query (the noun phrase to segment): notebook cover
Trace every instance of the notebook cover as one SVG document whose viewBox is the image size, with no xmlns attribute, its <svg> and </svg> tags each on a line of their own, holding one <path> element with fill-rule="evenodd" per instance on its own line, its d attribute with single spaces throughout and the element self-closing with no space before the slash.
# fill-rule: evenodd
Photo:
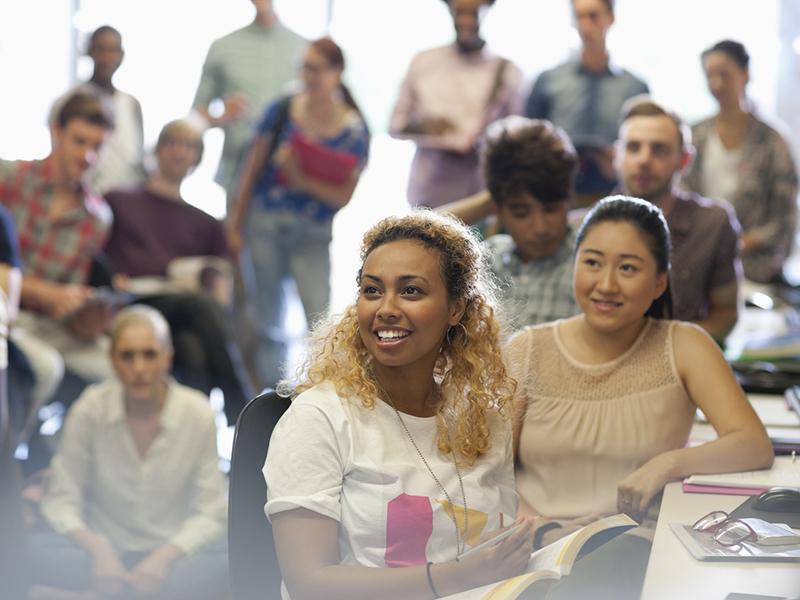
<svg viewBox="0 0 800 600">
<path fill-rule="evenodd" d="M 309 175 L 318 179 L 332 183 L 343 183 L 349 178 L 359 161 L 359 157 L 351 153 L 334 150 L 295 132 L 291 139 L 292 147 L 299 161 L 302 170 Z"/>
</svg>

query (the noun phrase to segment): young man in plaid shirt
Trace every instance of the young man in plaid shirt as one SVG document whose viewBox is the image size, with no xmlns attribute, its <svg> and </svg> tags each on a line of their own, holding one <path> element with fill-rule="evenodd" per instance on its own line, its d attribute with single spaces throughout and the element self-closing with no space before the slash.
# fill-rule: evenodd
<svg viewBox="0 0 800 600">
<path fill-rule="evenodd" d="M 38 403 L 49 398 L 60 381 L 65 367 L 87 381 L 98 381 L 112 375 L 104 332 L 110 316 L 109 304 L 99 301 L 94 290 L 86 285 L 92 258 L 105 243 L 111 223 L 111 211 L 103 199 L 88 188 L 83 176 L 96 159 L 98 151 L 112 123 L 98 97 L 88 93 L 76 93 L 64 103 L 52 128 L 53 152 L 43 160 L 23 161 L 0 161 L 0 201 L 10 212 L 16 225 L 24 269 L 21 298 L 21 310 L 11 336 L 31 363 L 38 382 L 34 394 Z"/>
</svg>

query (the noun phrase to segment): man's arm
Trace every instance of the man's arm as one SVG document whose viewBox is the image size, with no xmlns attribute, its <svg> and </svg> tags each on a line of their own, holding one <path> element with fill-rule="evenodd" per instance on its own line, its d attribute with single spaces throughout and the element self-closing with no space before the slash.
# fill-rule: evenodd
<svg viewBox="0 0 800 600">
<path fill-rule="evenodd" d="M 105 331 L 111 319 L 111 308 L 108 302 L 88 302 L 96 295 L 93 288 L 78 284 L 61 284 L 30 276 L 22 276 L 21 306 L 48 316 L 57 321 L 65 321 L 67 327 L 72 334 L 84 340 L 93 340 Z"/>
<path fill-rule="evenodd" d="M 223 68 L 221 61 L 217 59 L 217 52 L 213 43 L 204 63 L 198 88 L 192 106 L 195 113 L 202 117 L 205 127 L 214 127 L 221 126 L 236 120 L 246 114 L 248 106 L 245 97 L 240 93 L 233 93 L 229 94 L 223 88 L 224 77 L 222 72 Z M 223 110 L 221 114 L 211 116 L 208 105 L 217 98 L 223 101 Z"/>
<path fill-rule="evenodd" d="M 22 277 L 21 294 L 21 306 L 57 319 L 61 319 L 74 312 L 82 306 L 91 295 L 91 289 L 85 286 L 77 284 L 59 284 L 34 276 L 26 275 Z"/>
<path fill-rule="evenodd" d="M 495 205 L 490 194 L 486 189 L 473 195 L 448 203 L 437 208 L 436 211 L 442 213 L 451 215 L 470 225 L 476 224 L 485 218 L 495 213 Z"/>
<path fill-rule="evenodd" d="M 709 307 L 707 316 L 696 323 L 706 330 L 717 341 L 721 343 L 737 322 L 739 306 L 738 293 L 738 281 L 735 279 L 729 283 L 716 288 L 712 288 L 709 292 Z"/>
</svg>

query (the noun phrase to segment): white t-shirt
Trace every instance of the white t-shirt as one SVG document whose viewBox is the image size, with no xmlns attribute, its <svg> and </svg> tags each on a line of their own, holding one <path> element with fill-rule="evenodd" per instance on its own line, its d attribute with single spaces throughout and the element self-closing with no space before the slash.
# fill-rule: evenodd
<svg viewBox="0 0 800 600">
<path fill-rule="evenodd" d="M 268 493 L 265 511 L 267 515 L 302 507 L 338 521 L 341 563 L 377 567 L 398 567 L 452 560 L 456 555 L 456 532 L 447 500 L 421 460 L 390 406 L 377 399 L 373 410 L 364 408 L 359 399 L 340 399 L 331 383 L 323 383 L 299 395 L 277 425 L 272 436 L 264 470 Z M 514 486 L 510 427 L 502 416 L 492 413 L 489 418 L 492 448 L 471 466 L 459 466 L 464 484 L 468 514 L 467 547 L 474 545 L 482 534 L 510 523 L 517 512 L 518 498 Z M 454 503 L 461 525 L 463 498 L 452 456 L 443 454 L 436 448 L 436 419 L 401 415 L 423 455 Z"/>
<path fill-rule="evenodd" d="M 725 147 L 715 130 L 709 137 L 704 148 L 705 153 L 703 163 L 702 179 L 703 195 L 716 200 L 726 200 L 734 204 L 736 198 L 736 193 L 739 183 L 738 171 L 742 156 L 742 147 L 730 150 Z"/>
</svg>

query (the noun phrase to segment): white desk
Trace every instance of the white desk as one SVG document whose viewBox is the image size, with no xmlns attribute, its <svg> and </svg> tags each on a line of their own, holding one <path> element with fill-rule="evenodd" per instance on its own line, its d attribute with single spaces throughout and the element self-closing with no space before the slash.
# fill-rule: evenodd
<svg viewBox="0 0 800 600">
<path fill-rule="evenodd" d="M 665 600 L 684 599 L 722 600 L 731 592 L 771 595 L 781 597 L 800 595 L 800 563 L 759 563 L 696 561 L 678 539 L 669 529 L 669 523 L 691 523 L 711 511 L 719 509 L 730 512 L 747 498 L 742 496 L 683 493 L 680 482 L 669 483 L 665 490 L 642 594 L 642 600 Z"/>
<path fill-rule="evenodd" d="M 800 596 L 800 562 L 762 563 L 696 561 L 669 528 L 670 523 L 690 524 L 713 510 L 724 510 L 729 512 L 746 500 L 746 496 L 682 493 L 681 482 L 672 482 L 665 488 L 642 594 L 642 600 L 666 600 L 683 599 L 722 600 L 731 592 L 771 595 L 781 597 Z M 712 427 L 706 423 L 696 423 L 690 435 L 694 443 L 716 438 Z M 785 437 L 800 437 L 800 428 L 783 426 L 771 427 L 769 418 L 765 418 L 770 434 Z M 766 417 L 775 407 L 765 411 L 764 401 L 769 404 L 770 397 L 758 396 L 760 402 L 753 402 L 755 409 Z M 779 395 L 772 398 L 778 408 L 783 401 Z"/>
</svg>

